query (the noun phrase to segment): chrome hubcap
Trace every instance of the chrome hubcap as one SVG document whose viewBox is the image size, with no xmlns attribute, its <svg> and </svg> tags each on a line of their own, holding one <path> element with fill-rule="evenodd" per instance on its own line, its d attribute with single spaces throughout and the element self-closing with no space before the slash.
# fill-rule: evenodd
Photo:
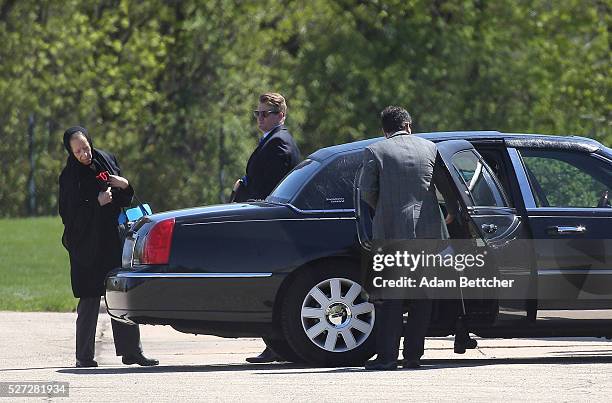
<svg viewBox="0 0 612 403">
<path fill-rule="evenodd" d="M 341 328 L 346 326 L 350 322 L 351 314 L 350 308 L 344 304 L 340 303 L 336 303 L 331 305 L 327 308 L 325 313 L 326 317 L 328 323 L 337 328 Z"/>
<path fill-rule="evenodd" d="M 368 339 L 374 325 L 375 314 L 373 305 L 367 301 L 367 295 L 359 284 L 349 279 L 343 278 L 331 278 L 323 281 L 312 288 L 305 297 L 302 305 L 301 316 L 303 328 L 308 338 L 317 346 L 327 351 L 334 352 L 345 352 L 356 348 Z"/>
</svg>

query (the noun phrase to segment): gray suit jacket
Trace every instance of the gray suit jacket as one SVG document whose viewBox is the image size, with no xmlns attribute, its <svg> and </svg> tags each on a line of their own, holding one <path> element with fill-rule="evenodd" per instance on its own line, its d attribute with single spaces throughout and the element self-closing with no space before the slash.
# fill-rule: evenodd
<svg viewBox="0 0 612 403">
<path fill-rule="evenodd" d="M 364 151 L 363 170 L 360 180 L 361 197 L 375 210 L 373 222 L 373 240 L 380 240 L 424 238 L 429 239 L 448 239 L 448 233 L 436 195 L 436 184 L 444 197 L 449 213 L 456 214 L 456 202 L 450 192 L 446 176 L 440 165 L 440 161 L 436 164 L 438 153 L 434 142 L 401 132 L 396 135 L 367 147 Z"/>
</svg>

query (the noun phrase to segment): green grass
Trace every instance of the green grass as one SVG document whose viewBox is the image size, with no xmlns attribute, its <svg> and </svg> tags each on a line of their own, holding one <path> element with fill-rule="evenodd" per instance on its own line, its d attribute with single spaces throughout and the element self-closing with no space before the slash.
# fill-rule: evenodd
<svg viewBox="0 0 612 403">
<path fill-rule="evenodd" d="M 70 284 L 70 272 L 68 255 L 61 243 L 61 237 L 63 226 L 59 217 L 41 217 L 24 219 L 0 219 L 0 310 L 27 311 L 71 311 L 75 310 L 77 300 L 73 297 Z"/>
</svg>

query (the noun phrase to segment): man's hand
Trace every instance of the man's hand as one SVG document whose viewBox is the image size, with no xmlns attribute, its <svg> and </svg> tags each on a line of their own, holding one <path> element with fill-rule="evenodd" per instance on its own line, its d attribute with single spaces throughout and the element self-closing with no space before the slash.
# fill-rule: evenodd
<svg viewBox="0 0 612 403">
<path fill-rule="evenodd" d="M 108 182 L 111 187 L 126 189 L 129 185 L 129 183 L 127 179 L 117 175 L 109 175 L 109 179 Z"/>
<path fill-rule="evenodd" d="M 112 202 L 112 197 L 111 188 L 109 187 L 104 191 L 100 192 L 98 196 L 98 201 L 101 207 Z"/>
<path fill-rule="evenodd" d="M 453 222 L 455 217 L 453 216 L 455 215 L 449 214 L 448 214 L 445 219 L 445 223 L 448 225 L 452 223 Z"/>
<path fill-rule="evenodd" d="M 237 191 L 242 182 L 242 180 L 240 177 L 235 183 L 233 186 L 232 191 L 235 192 Z"/>
</svg>

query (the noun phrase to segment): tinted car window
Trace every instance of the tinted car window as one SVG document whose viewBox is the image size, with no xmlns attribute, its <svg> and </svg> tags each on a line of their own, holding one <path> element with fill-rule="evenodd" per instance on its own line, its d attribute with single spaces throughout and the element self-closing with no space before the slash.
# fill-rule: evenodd
<svg viewBox="0 0 612 403">
<path fill-rule="evenodd" d="M 315 174 L 302 190 L 295 200 L 293 204 L 300 209 L 307 210 L 353 209 L 353 189 L 356 172 L 362 161 L 362 152 L 341 153 L 330 162 L 323 166 L 321 170 Z"/>
<path fill-rule="evenodd" d="M 598 206 L 603 194 L 607 191 L 610 198 L 612 198 L 612 168 L 610 164 L 591 155 L 579 152 L 563 151 L 555 151 L 536 149 L 524 149 L 520 151 L 523 159 L 534 196 L 538 207 L 561 207 L 592 208 Z"/>
<path fill-rule="evenodd" d="M 497 179 L 503 190 L 510 207 L 513 207 L 513 200 L 511 196 L 512 194 L 512 190 L 510 186 L 510 177 L 511 175 L 508 170 L 504 156 L 505 151 L 498 147 L 483 146 L 479 145 L 480 146 L 475 146 L 476 150 L 485 162 L 493 176 Z"/>
<path fill-rule="evenodd" d="M 470 195 L 475 206 L 489 206 L 506 207 L 507 204 L 503 193 L 496 183 L 486 165 L 471 151 L 460 152 L 453 156 L 453 165 L 463 180 L 470 193 Z"/>
<path fill-rule="evenodd" d="M 306 159 L 299 164 L 283 179 L 266 199 L 266 200 L 279 203 L 287 203 L 294 198 L 295 195 L 304 184 L 321 165 L 319 162 L 310 159 Z"/>
</svg>

